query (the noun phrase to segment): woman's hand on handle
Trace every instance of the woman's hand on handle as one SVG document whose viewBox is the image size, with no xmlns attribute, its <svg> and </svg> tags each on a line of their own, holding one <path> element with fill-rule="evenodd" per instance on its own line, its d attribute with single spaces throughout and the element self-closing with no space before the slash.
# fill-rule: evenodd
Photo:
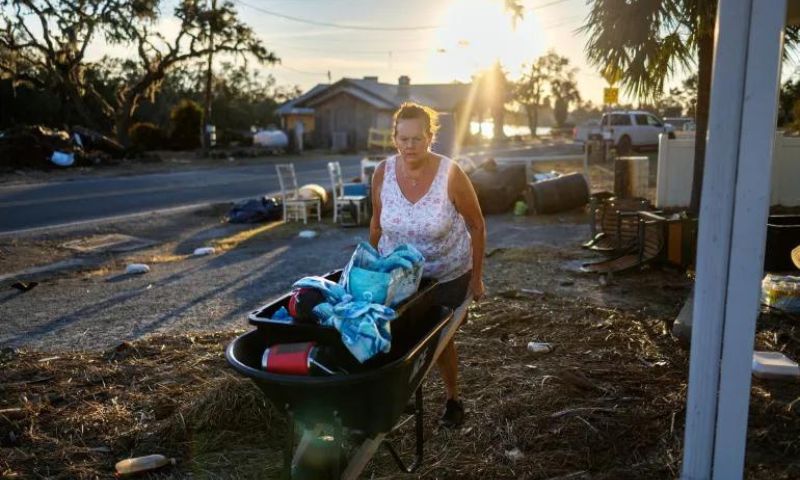
<svg viewBox="0 0 800 480">
<path fill-rule="evenodd" d="M 473 276 L 470 281 L 469 290 L 473 300 L 478 301 L 482 299 L 485 294 L 485 287 L 482 278 L 479 276 Z"/>
</svg>

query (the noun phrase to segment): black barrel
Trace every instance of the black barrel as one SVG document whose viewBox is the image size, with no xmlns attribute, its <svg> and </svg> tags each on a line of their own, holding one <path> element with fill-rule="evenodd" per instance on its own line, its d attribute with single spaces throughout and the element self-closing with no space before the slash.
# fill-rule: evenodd
<svg viewBox="0 0 800 480">
<path fill-rule="evenodd" d="M 557 178 L 529 184 L 527 198 L 529 206 L 538 213 L 554 213 L 569 210 L 580 207 L 588 203 L 589 197 L 589 186 L 584 176 L 580 173 L 571 173 Z"/>
<path fill-rule="evenodd" d="M 764 266 L 765 271 L 770 272 L 780 272 L 791 271 L 795 269 L 791 256 L 792 249 L 800 245 L 800 215 L 792 214 L 786 215 L 771 215 L 768 219 Z"/>
</svg>

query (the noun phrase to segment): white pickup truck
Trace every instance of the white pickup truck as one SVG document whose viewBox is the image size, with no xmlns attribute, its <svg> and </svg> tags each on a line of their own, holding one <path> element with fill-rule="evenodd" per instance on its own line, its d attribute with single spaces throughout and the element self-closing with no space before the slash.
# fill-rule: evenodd
<svg viewBox="0 0 800 480">
<path fill-rule="evenodd" d="M 600 135 L 604 138 L 611 141 L 619 153 L 624 154 L 630 153 L 634 149 L 644 147 L 657 147 L 660 133 L 666 133 L 671 138 L 675 138 L 674 127 L 661 121 L 656 115 L 645 111 L 613 111 L 602 115 L 600 120 L 593 120 L 575 128 L 573 137 L 577 142 L 585 143 L 591 134 Z"/>
</svg>

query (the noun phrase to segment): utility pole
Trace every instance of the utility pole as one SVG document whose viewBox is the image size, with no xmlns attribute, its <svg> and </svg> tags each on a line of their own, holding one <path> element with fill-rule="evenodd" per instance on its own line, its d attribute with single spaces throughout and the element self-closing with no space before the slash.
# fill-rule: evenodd
<svg viewBox="0 0 800 480">
<path fill-rule="evenodd" d="M 209 20 L 209 43 L 208 62 L 206 75 L 205 100 L 202 128 L 202 135 L 203 157 L 210 157 L 210 149 L 212 145 L 211 116 L 212 84 L 212 70 L 214 46 L 214 36 L 217 25 L 216 18 L 216 4 L 217 0 L 211 0 L 211 8 Z"/>
</svg>

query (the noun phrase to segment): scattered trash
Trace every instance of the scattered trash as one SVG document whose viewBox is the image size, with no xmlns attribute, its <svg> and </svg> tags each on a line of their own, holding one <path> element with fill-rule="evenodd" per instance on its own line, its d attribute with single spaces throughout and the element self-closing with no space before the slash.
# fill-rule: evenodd
<svg viewBox="0 0 800 480">
<path fill-rule="evenodd" d="M 524 216 L 526 215 L 528 211 L 528 207 L 526 203 L 522 201 L 517 201 L 514 206 L 514 215 L 517 216 Z"/>
<path fill-rule="evenodd" d="M 789 313 L 800 313 L 800 276 L 767 274 L 762 281 L 762 303 L 770 307 Z"/>
<path fill-rule="evenodd" d="M 752 366 L 753 375 L 759 378 L 768 379 L 785 379 L 787 380 L 800 378 L 800 366 L 795 362 L 782 353 L 778 352 L 758 351 L 754 351 L 753 355 Z"/>
<path fill-rule="evenodd" d="M 75 161 L 74 154 L 60 151 L 54 151 L 51 156 L 51 162 L 56 165 L 63 167 L 67 167 L 73 165 Z"/>
<path fill-rule="evenodd" d="M 193 253 L 194 256 L 200 256 L 213 255 L 215 252 L 215 248 L 211 247 L 201 247 L 196 249 L 195 249 Z"/>
<path fill-rule="evenodd" d="M 175 465 L 177 461 L 173 458 L 168 458 L 163 455 L 156 454 L 141 457 L 131 458 L 117 462 L 115 466 L 117 476 L 129 475 L 133 475 L 151 471 L 165 467 L 169 465 Z"/>
<path fill-rule="evenodd" d="M 550 180 L 558 178 L 561 176 L 561 173 L 554 171 L 547 172 L 537 173 L 533 175 L 534 182 L 538 182 Z"/>
<path fill-rule="evenodd" d="M 506 458 L 513 462 L 516 462 L 523 459 L 525 455 L 516 447 L 511 450 L 506 450 L 505 453 Z"/>
<path fill-rule="evenodd" d="M 526 289 L 524 288 L 519 290 L 522 294 L 529 296 L 539 296 L 544 295 L 544 292 L 540 290 L 536 289 Z"/>
<path fill-rule="evenodd" d="M 50 169 L 55 165 L 61 167 L 84 165 L 112 164 L 111 158 L 121 158 L 125 149 L 116 141 L 94 131 L 78 126 L 73 126 L 72 131 L 51 129 L 40 125 L 16 125 L 0 133 L 0 164 L 5 167 L 18 168 L 33 168 Z"/>
<path fill-rule="evenodd" d="M 114 158 L 119 158 L 123 156 L 125 152 L 124 146 L 112 138 L 94 130 L 78 125 L 72 127 L 73 135 L 78 139 L 75 143 L 88 152 L 99 152 Z"/>
<path fill-rule="evenodd" d="M 3 131 L 0 140 L 0 164 L 5 167 L 16 168 L 38 168 L 47 169 L 53 167 L 52 156 L 54 151 L 64 152 L 72 150 L 72 143 L 70 135 L 65 131 L 55 130 L 39 125 L 18 125 Z"/>
<path fill-rule="evenodd" d="M 316 231 L 312 230 L 302 230 L 304 231 L 300 231 L 298 235 L 300 238 L 304 238 L 308 239 L 316 237 L 318 234 Z"/>
<path fill-rule="evenodd" d="M 543 342 L 529 342 L 527 346 L 528 351 L 534 353 L 548 353 L 553 352 L 554 348 L 552 344 Z"/>
<path fill-rule="evenodd" d="M 150 267 L 145 264 L 129 264 L 126 268 L 126 274 L 142 274 L 150 272 Z"/>
<path fill-rule="evenodd" d="M 227 214 L 227 221 L 230 223 L 255 223 L 265 221 L 276 221 L 281 219 L 283 214 L 283 207 L 281 201 L 275 198 L 267 197 L 261 197 L 263 198 L 243 201 L 235 204 Z"/>
<path fill-rule="evenodd" d="M 38 282 L 33 281 L 29 282 L 19 281 L 12 284 L 11 287 L 23 292 L 29 291 L 38 285 Z"/>
<path fill-rule="evenodd" d="M 543 291 L 536 289 L 513 289 L 515 290 L 510 290 L 499 292 L 498 296 L 505 298 L 515 299 L 522 298 L 533 298 L 542 296 L 544 293 Z"/>
</svg>

